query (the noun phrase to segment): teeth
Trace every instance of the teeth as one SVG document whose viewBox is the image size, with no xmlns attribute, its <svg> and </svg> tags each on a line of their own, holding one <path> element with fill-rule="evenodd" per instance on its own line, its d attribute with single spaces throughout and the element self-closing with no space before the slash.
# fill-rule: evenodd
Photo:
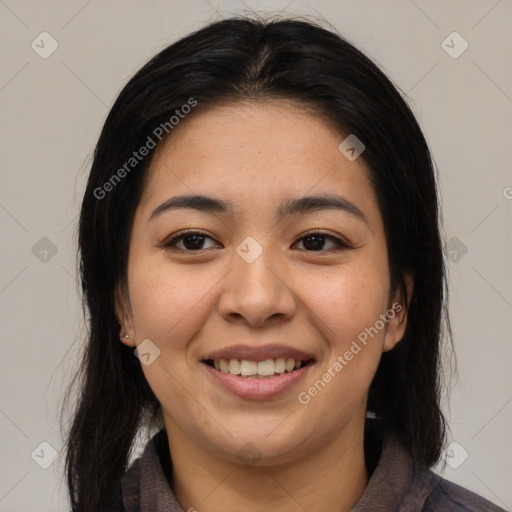
<svg viewBox="0 0 512 512">
<path fill-rule="evenodd" d="M 242 360 L 240 364 L 240 368 L 242 376 L 256 375 L 258 372 L 258 363 L 254 361 L 252 361 Z M 238 360 L 230 360 L 230 370 L 231 368 L 231 363 L 236 361 L 238 364 Z"/>
<path fill-rule="evenodd" d="M 231 360 L 229 360 L 229 372 L 230 374 L 239 375 L 241 372 L 241 366 L 240 361 L 233 359 Z"/>
<path fill-rule="evenodd" d="M 279 358 L 275 359 L 269 359 L 262 361 L 241 360 L 233 359 L 228 360 L 222 359 L 212 361 L 215 368 L 223 373 L 227 373 L 235 375 L 240 375 L 244 377 L 269 377 L 275 374 L 281 374 L 285 372 L 290 372 L 303 366 L 304 362 L 300 360 L 295 360 L 292 358 Z"/>
<path fill-rule="evenodd" d="M 275 371 L 275 364 L 273 360 L 271 359 L 266 359 L 268 360 L 258 362 L 258 366 L 257 369 L 258 375 L 266 376 L 273 375 Z"/>
<path fill-rule="evenodd" d="M 286 360 L 283 358 L 279 358 L 275 360 L 275 372 L 279 374 L 284 373 L 286 368 Z"/>
</svg>

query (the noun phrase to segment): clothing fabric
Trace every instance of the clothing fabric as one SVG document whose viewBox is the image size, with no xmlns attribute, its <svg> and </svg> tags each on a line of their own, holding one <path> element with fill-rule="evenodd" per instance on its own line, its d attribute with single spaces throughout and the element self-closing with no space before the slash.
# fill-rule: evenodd
<svg viewBox="0 0 512 512">
<path fill-rule="evenodd" d="M 457 511 L 478 512 L 505 512 L 505 510 L 476 494 L 443 478 L 426 468 L 420 467 L 416 464 L 405 446 L 398 437 L 389 431 L 374 441 L 373 453 L 369 452 L 365 434 L 365 456 L 367 461 L 373 459 L 369 469 L 371 475 L 364 494 L 350 512 L 453 512 Z M 172 492 L 170 484 L 172 480 L 172 465 L 166 431 L 162 429 L 148 442 L 142 455 L 134 461 L 123 477 L 112 507 L 112 512 L 184 512 Z"/>
</svg>

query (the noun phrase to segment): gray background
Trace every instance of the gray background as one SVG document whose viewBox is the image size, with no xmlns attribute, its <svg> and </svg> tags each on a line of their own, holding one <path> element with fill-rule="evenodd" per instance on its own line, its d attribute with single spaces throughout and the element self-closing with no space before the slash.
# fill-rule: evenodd
<svg viewBox="0 0 512 512">
<path fill-rule="evenodd" d="M 246 9 L 295 15 L 306 14 L 327 19 L 346 37 L 373 58 L 407 95 L 427 138 L 440 173 L 451 288 L 450 306 L 460 377 L 452 382 L 451 403 L 445 402 L 454 444 L 443 476 L 490 499 L 507 510 L 512 510 L 512 392 L 511 365 L 512 297 L 511 240 L 512 194 L 511 151 L 512 77 L 512 4 L 510 0 L 450 1 L 441 0 L 347 1 L 220 1 L 216 0 L 166 1 L 98 1 L 39 2 L 0 0 L 0 38 L 2 46 L 2 65 L 0 69 L 1 157 L 0 221 L 3 243 L 0 288 L 2 338 L 0 420 L 1 436 L 0 511 L 67 511 L 65 488 L 60 479 L 61 464 L 58 459 L 46 469 L 39 466 L 51 463 L 51 448 L 61 451 L 57 406 L 76 364 L 83 338 L 83 324 L 76 281 L 75 242 L 76 221 L 92 151 L 109 108 L 127 79 L 159 49 L 208 22 Z M 46 30 L 58 43 L 57 51 L 44 60 L 39 53 L 51 49 L 49 37 L 39 35 Z M 463 49 L 463 40 L 449 35 L 456 30 L 470 46 L 456 58 L 449 56 Z"/>
</svg>

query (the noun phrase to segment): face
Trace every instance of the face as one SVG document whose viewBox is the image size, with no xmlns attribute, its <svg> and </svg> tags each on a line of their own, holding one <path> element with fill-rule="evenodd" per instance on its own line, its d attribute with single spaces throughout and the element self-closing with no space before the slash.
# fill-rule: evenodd
<svg viewBox="0 0 512 512">
<path fill-rule="evenodd" d="M 404 334 L 406 319 L 400 296 L 391 294 L 384 226 L 363 158 L 349 159 L 338 148 L 344 137 L 319 118 L 289 103 L 257 103 L 217 107 L 184 120 L 155 154 L 132 228 L 126 288 L 117 290 L 116 314 L 131 338 L 122 341 L 131 347 L 143 343 L 139 351 L 147 361 L 141 364 L 145 377 L 161 404 L 168 437 L 182 438 L 218 458 L 242 462 L 248 448 L 269 464 L 283 463 L 328 447 L 363 429 L 367 393 L 383 352 L 392 349 Z M 212 201 L 168 201 L 184 196 L 207 196 Z M 325 198 L 314 202 L 305 197 Z"/>
</svg>

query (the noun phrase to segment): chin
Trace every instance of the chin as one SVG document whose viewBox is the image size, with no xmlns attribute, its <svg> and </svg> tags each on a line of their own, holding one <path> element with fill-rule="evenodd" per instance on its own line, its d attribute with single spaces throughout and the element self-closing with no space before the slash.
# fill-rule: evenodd
<svg viewBox="0 0 512 512">
<path fill-rule="evenodd" d="M 221 453 L 217 454 L 230 461 L 239 463 L 248 466 L 274 466 L 289 463 L 307 452 L 308 446 L 307 439 L 312 437 L 305 433 L 303 426 L 300 430 L 300 436 L 296 435 L 298 429 L 290 425 L 285 429 L 281 419 L 272 423 L 267 420 L 239 422 L 235 425 L 226 425 L 226 429 L 231 435 L 222 430 L 218 436 L 212 437 L 212 430 L 201 434 L 209 450 L 213 449 Z"/>
</svg>

